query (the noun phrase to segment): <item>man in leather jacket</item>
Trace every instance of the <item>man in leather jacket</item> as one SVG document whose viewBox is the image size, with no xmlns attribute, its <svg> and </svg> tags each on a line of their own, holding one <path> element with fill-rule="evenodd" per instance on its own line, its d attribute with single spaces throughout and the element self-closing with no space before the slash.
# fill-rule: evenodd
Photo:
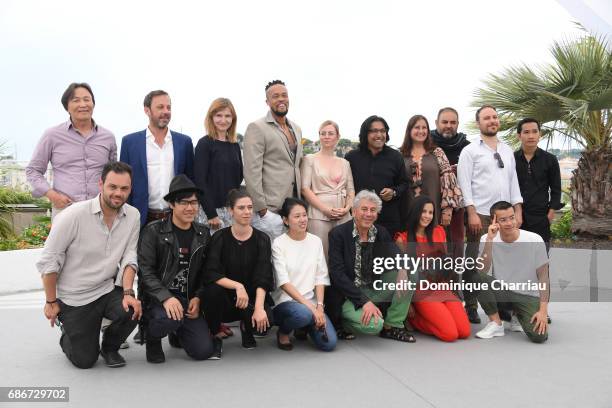
<svg viewBox="0 0 612 408">
<path fill-rule="evenodd" d="M 146 360 L 151 363 L 163 363 L 165 358 L 160 339 L 171 333 L 175 333 L 181 346 L 190 357 L 197 360 L 208 359 L 213 353 L 213 343 L 208 326 L 200 310 L 200 301 L 202 289 L 202 269 L 205 262 L 206 249 L 210 236 L 207 226 L 194 222 L 199 206 L 198 196 L 201 192 L 184 174 L 175 177 L 171 182 L 169 192 L 163 199 L 169 203 L 172 213 L 171 217 L 150 223 L 142 230 L 138 253 L 140 286 L 145 298 L 146 342 Z"/>
</svg>

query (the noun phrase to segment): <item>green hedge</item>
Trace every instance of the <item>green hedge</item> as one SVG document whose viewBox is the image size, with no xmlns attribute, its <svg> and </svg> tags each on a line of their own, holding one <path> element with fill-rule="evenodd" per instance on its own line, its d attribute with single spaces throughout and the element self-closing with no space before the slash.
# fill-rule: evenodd
<svg viewBox="0 0 612 408">
<path fill-rule="evenodd" d="M 0 187 L 0 205 L 15 204 L 34 204 L 42 208 L 51 209 L 51 203 L 45 198 L 36 198 L 29 192 L 15 190 L 11 188 L 5 187 Z"/>
<path fill-rule="evenodd" d="M 560 218 L 551 225 L 551 235 L 553 239 L 574 239 L 571 229 L 572 219 L 572 213 L 571 209 L 567 209 Z"/>
</svg>

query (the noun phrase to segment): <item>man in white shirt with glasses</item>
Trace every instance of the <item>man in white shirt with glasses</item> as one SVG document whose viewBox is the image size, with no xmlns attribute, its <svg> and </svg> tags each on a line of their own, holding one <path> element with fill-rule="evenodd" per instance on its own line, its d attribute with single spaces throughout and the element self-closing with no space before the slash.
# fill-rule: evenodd
<svg viewBox="0 0 612 408">
<path fill-rule="evenodd" d="M 513 150 L 505 143 L 498 139 L 497 134 L 501 125 L 495 107 L 489 105 L 485 105 L 476 110 L 476 122 L 480 131 L 480 139 L 465 147 L 460 154 L 457 171 L 459 185 L 462 191 L 467 215 L 467 240 L 466 257 L 475 259 L 478 255 L 480 238 L 487 230 L 491 222 L 489 211 L 493 204 L 500 201 L 510 202 L 514 208 L 517 228 L 522 224 L 522 198 L 518 181 Z M 471 323 L 477 324 L 481 322 L 477 312 L 477 306 L 476 293 L 464 291 L 465 308 Z M 463 275 L 463 281 L 468 282 L 473 281 L 475 270 L 467 270 Z"/>
</svg>

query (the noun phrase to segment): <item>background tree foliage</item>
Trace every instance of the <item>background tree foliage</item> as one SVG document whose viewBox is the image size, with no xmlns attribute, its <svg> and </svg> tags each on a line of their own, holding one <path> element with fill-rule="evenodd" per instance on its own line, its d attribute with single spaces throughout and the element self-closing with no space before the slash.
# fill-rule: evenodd
<svg viewBox="0 0 612 408">
<path fill-rule="evenodd" d="M 516 148 L 518 144 L 515 127 L 517 122 L 524 117 L 533 117 L 542 122 L 542 138 L 563 138 L 571 140 L 584 148 L 571 183 L 572 228 L 575 233 L 612 236 L 612 138 L 612 122 L 611 118 L 612 100 L 612 58 L 609 45 L 604 38 L 588 35 L 578 39 L 555 42 L 551 49 L 553 63 L 535 67 L 523 64 L 505 69 L 499 74 L 492 74 L 484 80 L 484 86 L 476 90 L 472 106 L 478 107 L 484 104 L 491 104 L 497 108 L 501 124 L 502 136 Z"/>
</svg>

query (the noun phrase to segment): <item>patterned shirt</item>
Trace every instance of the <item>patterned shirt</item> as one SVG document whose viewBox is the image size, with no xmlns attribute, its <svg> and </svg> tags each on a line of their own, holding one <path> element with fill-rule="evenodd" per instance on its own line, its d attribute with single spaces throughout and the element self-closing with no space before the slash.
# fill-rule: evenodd
<svg viewBox="0 0 612 408">
<path fill-rule="evenodd" d="M 354 268 L 355 276 L 354 282 L 357 287 L 361 287 L 366 286 L 372 283 L 372 262 L 373 248 L 372 244 L 376 241 L 377 229 L 373 224 L 368 231 L 368 235 L 367 242 L 362 244 L 355 221 L 352 234 L 355 244 L 355 264 Z"/>
</svg>

